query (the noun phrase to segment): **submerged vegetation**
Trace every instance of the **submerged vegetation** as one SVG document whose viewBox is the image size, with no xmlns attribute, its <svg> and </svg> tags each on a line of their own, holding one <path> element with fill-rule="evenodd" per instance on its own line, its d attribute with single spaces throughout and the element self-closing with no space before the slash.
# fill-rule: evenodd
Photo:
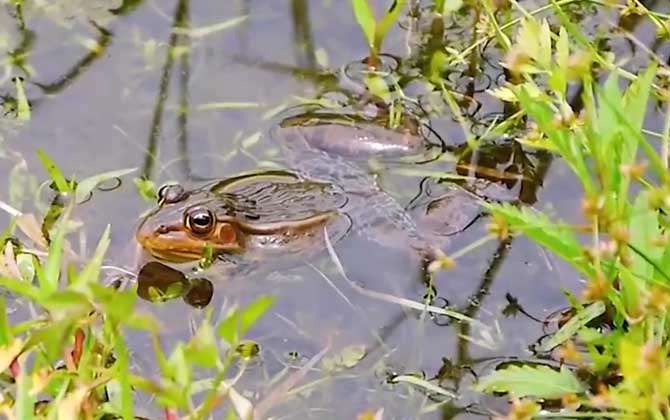
<svg viewBox="0 0 670 420">
<path fill-rule="evenodd" d="M 145 71 L 155 70 L 161 51 L 165 57 L 154 107 L 137 115 L 151 126 L 141 168 L 114 169 L 86 177 L 46 151 L 18 141 L 42 117 L 39 109 L 80 78 L 110 48 L 116 23 L 147 6 L 142 1 L 102 2 L 0 0 L 0 85 L 2 166 L 7 176 L 0 206 L 9 217 L 0 237 L 0 412 L 8 419 L 137 418 L 192 419 L 219 418 L 346 418 L 337 411 L 356 414 L 358 419 L 485 417 L 524 419 L 548 417 L 581 418 L 670 419 L 670 70 L 666 56 L 670 42 L 670 15 L 654 2 L 555 0 L 539 5 L 515 0 L 347 1 L 347 29 L 358 25 L 368 56 L 351 58 L 341 72 L 328 67 L 324 50 L 315 50 L 307 18 L 295 27 L 298 68 L 236 55 L 237 62 L 283 74 L 312 85 L 311 96 L 296 98 L 299 105 L 358 124 L 377 124 L 405 133 L 425 126 L 428 152 L 417 162 L 369 163 L 376 175 L 387 169 L 404 181 L 419 177 L 434 190 L 454 184 L 476 197 L 487 228 L 423 264 L 421 294 L 404 295 L 373 289 L 354 278 L 339 249 L 325 237 L 324 265 L 306 264 L 338 295 L 360 325 L 335 327 L 339 314 L 315 313 L 290 319 L 283 315 L 293 303 L 272 315 L 311 344 L 282 358 L 280 368 L 256 371 L 259 355 L 287 336 L 251 334 L 281 301 L 268 274 L 252 298 L 212 303 L 218 279 L 204 279 L 216 256 L 205 252 L 201 266 L 188 274 L 151 262 L 139 270 L 126 268 L 112 245 L 116 224 L 128 221 L 97 214 L 106 224 L 92 253 L 87 248 L 86 206 L 123 184 L 149 204 L 161 196 L 156 166 L 174 65 L 178 67 L 177 145 L 186 155 L 189 110 L 259 113 L 252 125 L 271 120 L 286 106 L 285 99 L 262 105 L 249 101 L 189 104 L 188 87 L 193 57 L 207 37 L 233 30 L 255 17 L 250 13 L 200 27 L 191 24 L 189 0 L 177 0 L 167 43 L 138 30 L 133 37 Z M 537 342 L 524 335 L 526 353 L 509 356 L 500 350 L 509 338 L 497 319 L 530 315 L 509 292 L 502 312 L 487 319 L 478 312 L 499 263 L 517 238 L 526 238 L 568 268 L 573 291 L 564 286 L 564 309 L 537 323 L 550 330 Z M 78 39 L 87 52 L 65 75 L 47 83 L 38 64 L 35 30 L 46 21 L 70 28 L 87 22 L 90 39 Z M 494 258 L 475 294 L 461 308 L 444 290 L 465 258 L 497 241 Z M 413 351 L 430 343 L 422 331 L 427 322 L 457 327 L 459 360 L 444 357 L 434 376 L 421 372 Z M 425 341 L 406 343 L 401 363 L 387 362 L 386 327 L 371 326 L 381 308 L 400 308 Z M 232 133 L 217 153 L 216 165 L 242 155 L 258 167 L 270 167 L 276 151 L 258 152 L 263 135 Z M 179 298 L 201 317 L 189 325 L 191 336 L 163 340 L 171 325 L 147 309 L 146 302 L 172 302 Z M 563 169 L 557 207 L 539 206 L 539 194 L 551 162 Z M 521 288 L 549 289 L 548 278 L 522 271 L 514 274 Z M 351 387 L 392 395 L 350 408 Z M 344 329 L 359 327 L 374 337 L 375 345 L 362 345 L 354 333 L 342 340 Z M 479 193 L 477 181 L 484 180 L 508 194 Z M 425 209 L 445 217 L 458 206 L 439 212 L 444 203 L 433 199 Z M 293 16 L 307 15 L 308 1 L 291 1 Z M 385 52 L 394 42 L 406 48 L 403 58 Z M 184 157 L 181 170 L 194 180 L 194 164 Z M 322 336 L 314 343 L 305 331 L 311 323 Z M 314 394 L 332 392 L 330 409 Z M 485 356 L 470 356 L 467 345 L 477 346 Z M 297 400 L 299 413 L 282 406 Z M 129 79 L 127 96 L 140 84 Z M 345 392 L 335 390 L 338 379 L 347 385 Z M 305 306 L 317 304 L 307 291 Z M 386 354 L 371 357 L 378 348 Z"/>
</svg>

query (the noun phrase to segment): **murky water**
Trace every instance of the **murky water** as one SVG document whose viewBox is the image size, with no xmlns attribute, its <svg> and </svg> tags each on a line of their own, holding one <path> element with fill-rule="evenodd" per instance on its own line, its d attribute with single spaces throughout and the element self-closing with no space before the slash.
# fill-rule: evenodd
<svg viewBox="0 0 670 420">
<path fill-rule="evenodd" d="M 31 179 L 25 186 L 46 180 L 34 151 L 42 148 L 68 173 L 82 178 L 106 170 L 135 167 L 137 173 L 159 184 L 174 180 L 190 185 L 280 163 L 277 143 L 268 135 L 274 111 L 296 102 L 295 97 L 313 98 L 336 84 L 355 85 L 342 70 L 365 57 L 368 50 L 347 2 L 330 0 L 204 1 L 98 1 L 57 1 L 39 6 L 31 3 L 23 10 L 25 28 L 6 3 L 0 11 L 0 41 L 26 55 L 26 73 L 12 66 L 0 86 L 3 94 L 14 95 L 10 76 L 23 75 L 33 108 L 30 124 L 5 129 L 0 173 L 11 182 L 0 185 L 3 199 L 10 196 L 10 186 Z M 484 324 L 476 328 L 428 316 L 362 292 L 369 289 L 420 302 L 428 290 L 420 260 L 410 251 L 352 234 L 334 247 L 352 284 L 341 276 L 327 252 L 292 268 L 264 271 L 234 278 L 208 273 L 215 292 L 208 306 L 217 318 L 228 305 L 248 302 L 260 294 L 277 295 L 277 303 L 248 335 L 262 346 L 261 355 L 246 369 L 238 388 L 253 398 L 267 396 L 288 366 L 302 364 L 328 346 L 332 355 L 350 345 L 365 345 L 368 355 L 354 368 L 331 374 L 317 365 L 300 384 L 313 383 L 305 392 L 292 394 L 269 412 L 276 418 L 353 418 L 364 410 L 384 408 L 387 418 L 471 418 L 504 409 L 505 401 L 470 392 L 474 376 L 484 374 L 500 361 L 516 358 L 533 359 L 532 345 L 545 334 L 542 320 L 566 303 L 561 289 L 578 290 L 581 281 L 572 270 L 522 237 L 502 243 L 491 241 L 460 258 L 455 269 L 434 276 L 435 304 L 446 303 Z M 510 191 L 527 204 L 552 210 L 569 221 L 578 218 L 580 192 L 564 167 L 547 154 L 528 151 L 506 138 L 463 158 L 460 163 L 515 167 L 528 178 L 523 182 L 510 181 Z M 108 254 L 108 264 L 133 269 L 134 232 L 141 213 L 154 204 L 141 200 L 130 176 L 112 192 L 95 191 L 93 199 L 76 210 L 76 218 L 82 220 L 89 253 L 106 224 L 112 224 L 112 246 Z M 510 111 L 484 91 L 504 81 L 501 68 L 502 52 L 486 47 L 473 80 L 462 74 L 468 67 L 456 68 L 448 78 L 455 92 L 473 97 L 461 105 L 475 132 L 483 132 L 491 120 Z M 389 165 L 378 173 L 379 184 L 405 207 L 440 194 L 445 187 L 427 176 L 433 172 L 456 172 L 453 158 L 420 165 Z M 428 33 L 408 32 L 413 25 L 426 32 L 426 23 L 405 20 L 386 38 L 384 52 L 403 58 L 402 68 L 421 68 L 429 51 Z M 155 313 L 168 327 L 162 337 L 167 352 L 175 339 L 188 337 L 206 314 L 178 299 L 162 304 L 143 303 L 141 309 Z M 442 376 L 441 385 L 459 395 L 448 402 L 405 384 L 386 384 L 387 377 L 396 374 L 423 374 L 426 379 Z M 431 120 L 432 128 L 456 155 L 464 150 L 462 129 L 449 114 Z M 462 50 L 473 42 L 470 14 L 449 21 L 445 32 L 451 47 Z M 135 368 L 150 376 L 156 369 L 150 340 L 141 334 L 131 336 Z M 446 252 L 454 252 L 486 235 L 486 218 L 479 218 L 465 232 L 452 236 Z M 615 24 L 616 15 L 592 17 L 587 7 L 583 23 L 587 33 L 596 33 Z M 640 46 L 619 40 L 611 45 L 623 56 L 631 56 L 630 69 L 644 65 Z M 46 201 L 36 202 L 29 187 L 11 203 L 24 211 L 42 214 Z M 427 103 L 447 107 L 418 82 L 405 84 L 407 95 L 419 95 Z M 140 395 L 140 415 L 160 416 L 159 408 Z M 643 44 L 653 31 L 646 22 L 634 30 Z M 656 54 L 667 55 L 668 44 L 653 44 Z M 212 26 L 244 16 L 225 30 Z M 201 29 L 182 36 L 175 26 Z M 451 363 L 457 367 L 452 378 L 445 372 Z M 377 10 L 382 10 L 384 1 L 375 1 Z M 659 118 L 650 127 L 663 126 Z"/>
</svg>

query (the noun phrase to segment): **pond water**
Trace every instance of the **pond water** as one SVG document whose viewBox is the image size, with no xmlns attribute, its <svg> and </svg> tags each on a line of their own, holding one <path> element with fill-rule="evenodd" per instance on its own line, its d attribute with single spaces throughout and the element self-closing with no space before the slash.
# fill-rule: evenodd
<svg viewBox="0 0 670 420">
<path fill-rule="evenodd" d="M 33 109 L 30 122 L 19 126 L 8 120 L 0 135 L 4 139 L 0 173 L 9 181 L 0 186 L 1 197 L 23 211 L 43 215 L 48 201 L 34 186 L 46 180 L 35 150 L 44 149 L 68 176 L 84 177 L 118 168 L 138 168 L 112 191 L 95 190 L 91 200 L 76 209 L 75 218 L 83 223 L 81 245 L 89 254 L 106 225 L 112 224 L 112 244 L 105 264 L 137 273 L 135 232 L 142 214 L 155 204 L 141 198 L 132 178 L 142 176 L 158 185 L 177 181 L 188 187 L 281 163 L 278 145 L 270 134 L 276 112 L 299 101 L 357 85 L 356 72 L 369 51 L 347 1 L 322 0 L 140 1 L 82 1 L 26 2 L 23 28 L 8 1 L 0 12 L 0 46 L 25 59 L 25 71 L 10 65 L 0 77 L 2 94 L 14 96 L 13 75 L 23 76 Z M 412 251 L 353 233 L 333 246 L 348 278 L 344 279 L 327 251 L 288 267 L 268 267 L 236 277 L 212 271 L 204 274 L 214 293 L 204 310 L 177 299 L 158 304 L 143 300 L 139 309 L 155 314 L 166 326 L 161 342 L 167 352 L 177 339 L 187 339 L 211 310 L 216 320 L 233 304 L 244 304 L 265 293 L 276 296 L 275 304 L 247 335 L 261 347 L 261 352 L 245 369 L 237 388 L 253 401 L 268 396 L 282 379 L 325 349 L 329 358 L 352 346 L 365 346 L 365 357 L 350 368 L 332 372 L 317 363 L 296 386 L 309 386 L 274 403 L 266 414 L 275 418 L 354 418 L 363 411 L 384 408 L 385 418 L 479 418 L 506 411 L 507 400 L 471 392 L 472 381 L 505 360 L 541 360 L 532 347 L 556 325 L 542 322 L 566 304 L 563 289 L 578 291 L 582 283 L 573 270 L 523 237 L 503 241 L 491 240 L 458 258 L 455 268 L 435 274 L 430 282 L 420 260 Z M 445 142 L 447 151 L 442 158 L 420 165 L 385 164 L 375 169 L 379 185 L 404 207 L 423 206 L 449 186 L 430 175 L 474 172 L 522 173 L 502 187 L 526 205 L 550 210 L 567 221 L 579 220 L 581 191 L 566 167 L 546 153 L 530 150 L 513 141 L 523 130 L 512 131 L 473 153 L 466 153 L 464 132 L 438 92 L 430 92 L 418 77 L 430 52 L 429 22 L 423 19 L 401 19 L 385 40 L 383 51 L 400 60 L 404 91 L 435 111 L 430 118 L 431 129 Z M 480 49 L 475 61 L 458 66 L 446 77 L 473 132 L 482 134 L 491 123 L 514 112 L 485 91 L 506 81 L 500 64 L 505 55 L 492 46 Z M 449 47 L 462 51 L 478 39 L 472 30 L 473 11 L 466 10 L 446 23 L 445 38 Z M 436 293 L 435 305 L 446 305 L 481 322 L 476 324 L 460 323 L 407 308 L 399 298 L 422 302 L 427 292 Z M 130 334 L 134 368 L 150 377 L 157 369 L 150 339 L 141 333 Z M 450 238 L 444 252 L 453 253 L 487 236 L 487 219 L 484 215 Z M 611 46 L 633 71 L 646 63 L 640 47 L 612 34 Z M 616 15 L 597 14 L 585 5 L 581 21 L 586 34 L 596 34 L 616 24 Z M 396 375 L 417 375 L 456 394 L 456 399 L 439 396 L 404 382 L 388 383 Z M 162 412 L 149 396 L 138 395 L 138 414 L 158 419 Z M 643 44 L 654 31 L 647 22 L 631 28 Z M 658 55 L 667 55 L 668 44 L 651 45 Z M 652 113 L 651 130 L 662 127 L 661 117 Z M 382 11 L 386 2 L 374 1 L 375 10 Z"/>
</svg>

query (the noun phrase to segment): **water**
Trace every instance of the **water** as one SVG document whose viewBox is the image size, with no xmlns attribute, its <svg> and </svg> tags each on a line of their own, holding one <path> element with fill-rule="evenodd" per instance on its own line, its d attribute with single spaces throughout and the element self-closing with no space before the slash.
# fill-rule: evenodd
<svg viewBox="0 0 670 420">
<path fill-rule="evenodd" d="M 271 114 L 301 97 L 310 98 L 336 86 L 337 78 L 367 55 L 367 48 L 347 1 L 197 1 L 180 0 L 173 2 L 56 1 L 39 6 L 31 2 L 23 9 L 24 29 L 7 3 L 0 12 L 0 50 L 25 52 L 27 73 L 7 65 L 0 93 L 15 95 L 10 76 L 24 76 L 33 108 L 30 124 L 4 128 L 0 172 L 9 182 L 0 185 L 0 198 L 9 200 L 12 184 L 12 206 L 42 215 L 47 203 L 44 194 L 35 202 L 35 185 L 47 179 L 34 151 L 44 149 L 66 173 L 81 178 L 108 170 L 131 167 L 158 185 L 171 180 L 194 186 L 206 179 L 221 178 L 280 162 L 278 144 L 267 134 L 272 124 Z M 488 242 L 462 258 L 454 269 L 434 276 L 432 287 L 439 298 L 490 328 L 476 328 L 429 317 L 362 292 L 362 288 L 420 302 L 429 289 L 420 261 L 412 251 L 354 235 L 337 244 L 336 251 L 352 284 L 342 277 L 326 252 L 291 269 L 265 271 L 234 278 L 209 275 L 215 292 L 208 306 L 216 318 L 232 303 L 243 304 L 262 294 L 277 295 L 277 303 L 248 335 L 262 346 L 260 356 L 247 369 L 237 389 L 248 391 L 254 403 L 274 390 L 267 380 L 280 374 L 296 355 L 301 364 L 329 345 L 331 355 L 350 345 L 365 345 L 370 351 L 355 368 L 332 374 L 321 369 L 310 371 L 300 384 L 322 379 L 306 392 L 285 398 L 268 412 L 276 418 L 353 418 L 364 410 L 384 408 L 386 418 L 474 418 L 505 410 L 505 401 L 469 391 L 475 375 L 484 375 L 500 361 L 517 358 L 534 359 L 530 346 L 544 335 L 544 324 L 519 312 L 511 315 L 510 299 L 516 299 L 526 313 L 541 321 L 566 303 L 561 289 L 580 290 L 580 280 L 571 269 L 524 238 Z M 508 139 L 499 141 L 496 149 L 482 149 L 468 159 L 503 166 L 514 163 L 528 179 L 509 186 L 526 204 L 550 210 L 568 221 L 578 219 L 580 191 L 566 167 L 547 154 L 528 151 Z M 89 253 L 107 223 L 112 225 L 112 244 L 108 254 L 108 264 L 133 269 L 133 235 L 141 213 L 153 205 L 139 198 L 132 177 L 126 177 L 114 191 L 95 191 L 91 201 L 77 208 L 74 217 L 84 223 L 83 246 Z M 468 66 L 457 67 L 449 79 L 457 92 L 474 98 L 461 104 L 475 131 L 509 110 L 484 90 L 504 81 L 499 63 L 504 54 L 487 46 L 474 85 L 464 73 Z M 205 312 L 178 299 L 162 304 L 141 303 L 141 310 L 152 312 L 168 326 L 161 337 L 166 351 L 204 319 Z M 378 173 L 379 184 L 405 207 L 415 196 L 426 197 L 426 182 L 433 195 L 442 192 L 440 184 L 393 165 Z M 384 52 L 404 58 L 401 67 L 410 78 L 422 67 L 431 43 L 396 26 L 384 42 Z M 436 376 L 447 360 L 462 368 L 441 384 L 459 397 L 446 405 L 405 384 L 386 385 L 389 374 L 423 374 L 427 380 Z M 149 376 L 157 371 L 150 340 L 141 334 L 132 333 L 133 368 Z M 454 154 L 463 150 L 464 133 L 448 112 L 430 123 Z M 468 15 L 460 16 L 446 26 L 449 45 L 462 50 L 474 40 Z M 448 251 L 454 252 L 486 235 L 486 218 L 479 219 L 462 234 L 451 236 Z M 640 48 L 612 35 L 614 50 L 634 59 L 627 65 L 633 70 L 646 63 Z M 587 9 L 583 26 L 593 33 L 614 23 L 616 15 L 590 16 Z M 407 91 L 422 93 L 423 104 L 446 108 L 438 95 L 425 93 L 425 84 L 406 84 Z M 422 172 L 455 171 L 453 158 L 415 167 Z M 161 416 L 159 407 L 140 394 L 140 415 Z M 633 29 L 640 39 L 647 40 L 654 29 L 647 22 Z M 214 25 L 247 16 L 227 29 L 208 32 Z M 173 27 L 203 28 L 192 36 L 180 35 Z M 650 129 L 662 127 L 662 119 L 653 113 Z M 667 42 L 653 45 L 659 55 L 668 52 Z M 344 86 L 355 86 L 355 80 L 344 80 Z M 378 12 L 385 2 L 375 1 Z"/>
</svg>

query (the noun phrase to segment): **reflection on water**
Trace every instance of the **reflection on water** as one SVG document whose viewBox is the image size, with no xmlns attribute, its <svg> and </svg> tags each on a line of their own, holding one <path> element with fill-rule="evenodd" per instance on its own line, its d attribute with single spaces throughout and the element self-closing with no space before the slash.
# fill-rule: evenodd
<svg viewBox="0 0 670 420">
<path fill-rule="evenodd" d="M 8 60 L 0 72 L 2 161 L 0 169 L 6 176 L 24 158 L 30 168 L 38 168 L 34 150 L 44 148 L 70 174 L 81 175 L 136 165 L 142 179 L 158 184 L 177 180 L 190 188 L 204 181 L 297 162 L 282 160 L 279 141 L 271 132 L 278 111 L 296 103 L 295 97 L 307 98 L 319 109 L 361 115 L 371 107 L 412 109 L 435 141 L 428 158 L 412 162 L 357 159 L 357 167 L 427 230 L 449 239 L 448 252 L 457 252 L 486 236 L 487 217 L 475 199 L 501 200 L 539 206 L 553 205 L 557 212 L 574 212 L 569 183 L 548 152 L 530 151 L 516 140 L 529 133 L 525 120 L 508 120 L 518 111 L 513 104 L 496 101 L 486 90 L 516 80 L 499 66 L 505 53 L 473 31 L 479 15 L 468 7 L 445 19 L 438 19 L 422 6 L 390 33 L 378 73 L 392 88 L 381 102 L 365 86 L 367 47 L 351 16 L 349 2 L 293 0 L 289 2 L 205 1 L 148 2 L 125 0 L 60 11 L 28 2 L 3 5 L 0 16 L 1 51 Z M 327 251 L 286 267 L 272 265 L 240 275 L 188 272 L 150 260 L 137 267 L 137 293 L 170 328 L 164 332 L 165 342 L 190 335 L 190 323 L 202 320 L 207 309 L 219 312 L 231 302 L 249 302 L 255 295 L 276 294 L 277 306 L 250 334 L 260 344 L 259 363 L 249 368 L 239 384 L 263 397 L 272 393 L 268 378 L 276 378 L 292 363 L 285 355 L 298 354 L 308 360 L 330 344 L 333 350 L 363 344 L 367 354 L 354 368 L 333 374 L 317 366 L 303 382 L 319 381 L 310 394 L 288 398 L 271 409 L 272 416 L 290 418 L 352 418 L 363 410 L 383 406 L 397 418 L 440 418 L 488 416 L 503 402 L 470 392 L 469 384 L 500 362 L 537 357 L 527 347 L 544 334 L 542 319 L 564 302 L 560 290 L 577 286 L 572 272 L 521 238 L 483 243 L 458 260 L 454 270 L 432 274 L 401 246 L 385 246 L 364 235 L 348 235 L 334 249 L 348 276 L 344 278 Z M 114 264 L 127 265 L 123 247 L 132 239 L 138 215 L 150 205 L 139 198 L 131 181 L 113 191 L 97 192 L 77 212 L 91 238 L 109 222 L 115 239 L 108 255 Z M 8 130 L 17 102 L 11 77 L 24 77 L 34 119 L 17 130 Z M 398 304 L 400 298 L 457 310 L 491 329 L 441 316 L 431 317 Z M 632 70 L 643 64 L 639 46 L 610 33 L 598 35 L 597 45 L 626 52 Z M 596 8 L 576 6 L 569 11 L 589 35 L 613 16 L 595 16 Z M 402 382 L 405 375 L 418 375 L 459 395 L 448 401 Z M 468 52 L 461 62 L 438 65 L 435 57 L 447 48 Z M 645 35 L 641 22 L 630 17 L 618 23 L 623 31 Z M 60 210 L 56 204 L 43 216 L 46 232 Z M 575 113 L 581 108 L 579 86 L 569 96 Z M 223 29 L 215 26 L 240 16 L 242 10 L 248 18 Z M 424 81 L 433 77 L 443 79 L 443 91 Z M 648 46 L 653 51 L 667 49 L 667 43 L 656 41 Z M 455 110 L 444 100 L 444 90 L 455 98 Z M 155 416 L 157 408 L 149 401 L 143 409 Z M 493 126 L 507 119 L 508 125 L 499 133 Z M 376 232 L 388 245 L 393 235 Z M 142 353 L 142 340 L 136 341 L 136 353 Z M 151 362 L 137 366 L 150 372 Z M 29 193 L 21 203 L 30 208 Z"/>
</svg>

